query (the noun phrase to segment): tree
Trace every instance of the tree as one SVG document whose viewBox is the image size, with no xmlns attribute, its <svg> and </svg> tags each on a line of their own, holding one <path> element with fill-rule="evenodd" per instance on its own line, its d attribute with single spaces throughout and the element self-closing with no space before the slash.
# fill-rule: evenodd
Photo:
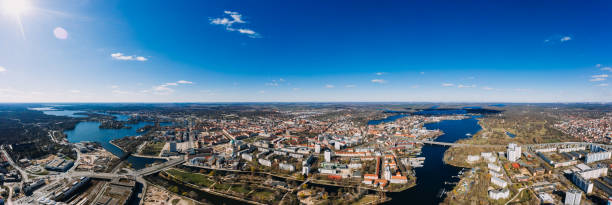
<svg viewBox="0 0 612 205">
<path fill-rule="evenodd" d="M 171 186 L 168 190 L 174 193 L 178 193 L 179 191 L 177 186 Z"/>
</svg>

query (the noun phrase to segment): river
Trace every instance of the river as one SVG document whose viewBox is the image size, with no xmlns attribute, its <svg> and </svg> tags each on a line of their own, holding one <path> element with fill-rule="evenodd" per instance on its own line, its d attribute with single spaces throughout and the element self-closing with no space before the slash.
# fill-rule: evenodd
<svg viewBox="0 0 612 205">
<path fill-rule="evenodd" d="M 393 199 L 385 204 L 438 204 L 443 201 L 444 197 L 439 197 L 441 190 L 451 190 L 455 186 L 450 184 L 445 184 L 445 182 L 457 182 L 460 180 L 455 177 L 462 168 L 452 166 L 444 163 L 443 160 L 444 153 L 449 147 L 433 145 L 423 145 L 420 157 L 426 157 L 423 167 L 415 168 L 417 180 L 417 185 L 404 191 L 396 193 L 387 193 Z M 460 139 L 467 138 L 466 134 L 468 133 L 473 135 L 481 129 L 476 116 L 460 120 L 445 120 L 435 123 L 430 123 L 423 125 L 429 130 L 439 129 L 445 133 L 434 140 L 441 142 L 454 142 Z M 446 111 L 442 114 L 448 114 Z M 428 116 L 433 113 L 427 113 Z"/>
</svg>

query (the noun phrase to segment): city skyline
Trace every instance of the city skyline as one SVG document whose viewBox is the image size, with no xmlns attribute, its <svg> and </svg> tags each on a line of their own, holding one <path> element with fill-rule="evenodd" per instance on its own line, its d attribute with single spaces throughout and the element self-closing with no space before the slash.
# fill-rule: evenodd
<svg viewBox="0 0 612 205">
<path fill-rule="evenodd" d="M 612 60 L 608 51 L 612 47 L 610 18 L 611 3 L 604 1 L 582 2 L 575 1 L 455 2 L 411 2 L 398 1 L 370 2 L 366 1 L 336 2 L 319 1 L 301 2 L 266 1 L 180 2 L 169 5 L 163 2 L 135 1 L 72 1 L 4 0 L 1 5 L 0 62 L 0 102 L 612 102 L 609 76 L 612 72 Z"/>
</svg>

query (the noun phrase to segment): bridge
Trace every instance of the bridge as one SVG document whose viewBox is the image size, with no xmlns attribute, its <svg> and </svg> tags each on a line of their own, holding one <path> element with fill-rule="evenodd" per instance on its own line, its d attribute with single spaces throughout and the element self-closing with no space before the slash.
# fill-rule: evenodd
<svg viewBox="0 0 612 205">
<path fill-rule="evenodd" d="M 553 143 L 531 144 L 527 144 L 519 145 L 527 148 L 528 149 L 538 149 L 555 147 L 558 148 L 581 147 L 585 147 L 593 145 L 602 147 L 607 150 L 612 150 L 612 145 L 602 144 L 587 142 L 559 142 L 557 143 Z M 408 141 L 412 142 L 426 144 L 445 146 L 458 147 L 467 147 L 490 148 L 503 148 L 508 145 L 501 145 L 479 144 L 465 144 L 459 143 L 441 142 L 425 140 L 419 140 L 413 139 Z"/>
<path fill-rule="evenodd" d="M 490 148 L 502 148 L 507 146 L 505 145 L 489 145 L 469 144 L 455 143 L 445 142 L 441 142 L 425 140 L 419 140 L 413 139 L 415 140 L 409 140 L 409 141 L 417 143 L 427 144 L 444 146 L 457 147 L 471 147 Z"/>
<path fill-rule="evenodd" d="M 159 164 L 149 167 L 138 170 L 134 172 L 134 175 L 139 176 L 144 176 L 152 174 L 158 172 L 167 168 L 170 167 L 184 163 L 186 161 L 185 159 L 181 157 L 182 158 L 174 159 L 170 160 L 163 163 Z"/>
<path fill-rule="evenodd" d="M 88 177 L 102 179 L 111 179 L 119 177 L 135 178 L 152 174 L 173 166 L 184 163 L 186 159 L 181 158 L 179 159 L 175 159 L 167 161 L 166 162 L 149 167 L 129 173 L 122 174 L 114 173 L 100 173 L 90 172 L 76 171 L 68 173 L 67 172 L 67 176 L 72 177 Z"/>
</svg>

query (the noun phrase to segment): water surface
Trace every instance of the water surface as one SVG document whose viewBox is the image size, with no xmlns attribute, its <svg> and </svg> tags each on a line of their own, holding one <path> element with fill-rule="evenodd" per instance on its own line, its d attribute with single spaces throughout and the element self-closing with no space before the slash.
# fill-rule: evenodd
<svg viewBox="0 0 612 205">
<path fill-rule="evenodd" d="M 451 184 L 445 184 L 445 182 L 458 182 L 459 178 L 452 176 L 457 176 L 461 168 L 452 166 L 444 163 L 443 158 L 444 154 L 448 147 L 433 145 L 423 145 L 420 157 L 426 157 L 423 166 L 415 169 L 417 180 L 417 185 L 409 189 L 402 192 L 388 194 L 392 199 L 388 204 L 439 204 L 444 198 L 439 197 L 442 190 L 451 190 L 455 186 Z M 445 120 L 438 122 L 425 124 L 425 128 L 432 130 L 439 129 L 445 133 L 434 140 L 441 142 L 454 142 L 460 139 L 467 138 L 466 133 L 473 134 L 477 133 L 481 129 L 477 119 L 480 116 L 473 116 L 470 118 L 459 120 Z M 428 112 L 427 115 L 436 114 L 445 114 L 453 112 L 446 111 L 444 112 Z"/>
<path fill-rule="evenodd" d="M 132 128 L 116 129 L 103 129 L 99 128 L 100 122 L 81 122 L 77 124 L 73 130 L 68 130 L 64 132 L 67 136 L 69 142 L 74 143 L 85 141 L 97 142 L 101 144 L 101 146 L 113 154 L 119 157 L 123 156 L 124 152 L 119 148 L 111 144 L 110 141 L 128 136 L 136 136 L 141 134 L 137 130 L 147 125 L 154 125 L 150 122 L 142 122 L 135 124 L 127 124 Z M 131 163 L 133 168 L 138 169 L 144 168 L 148 164 L 166 160 L 130 156 L 126 160 Z M 159 125 L 165 126 L 171 123 L 162 123 Z"/>
</svg>

